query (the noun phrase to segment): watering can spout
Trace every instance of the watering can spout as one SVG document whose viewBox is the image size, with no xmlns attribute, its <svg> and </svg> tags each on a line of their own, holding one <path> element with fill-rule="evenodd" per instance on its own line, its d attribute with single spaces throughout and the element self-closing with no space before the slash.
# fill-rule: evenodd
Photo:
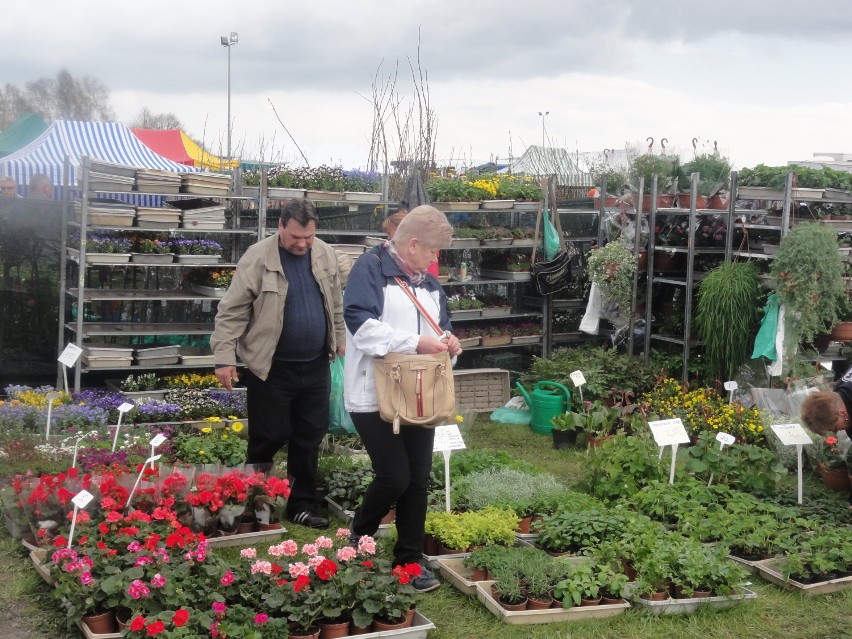
<svg viewBox="0 0 852 639">
<path fill-rule="evenodd" d="M 516 381 L 516 387 L 521 393 L 528 407 L 532 408 L 532 399 L 529 394 L 520 381 Z"/>
</svg>

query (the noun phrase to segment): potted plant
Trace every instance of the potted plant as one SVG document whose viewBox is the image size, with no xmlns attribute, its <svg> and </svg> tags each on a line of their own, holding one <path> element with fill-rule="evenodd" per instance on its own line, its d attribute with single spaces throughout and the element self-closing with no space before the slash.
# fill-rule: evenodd
<svg viewBox="0 0 852 639">
<path fill-rule="evenodd" d="M 510 246 L 512 244 L 513 234 L 509 228 L 501 226 L 495 226 L 485 229 L 485 235 L 482 241 L 483 245 L 493 248 Z"/>
<path fill-rule="evenodd" d="M 506 325 L 494 325 L 483 330 L 487 331 L 482 335 L 482 346 L 486 347 L 503 346 L 511 343 L 512 337 L 510 332 L 510 328 Z"/>
<path fill-rule="evenodd" d="M 159 238 L 140 238 L 136 237 L 133 244 L 131 256 L 131 261 L 139 263 L 172 263 L 175 254 L 171 252 L 171 246 L 168 240 L 163 240 Z"/>
<path fill-rule="evenodd" d="M 595 249 L 590 252 L 587 262 L 587 268 L 590 280 L 598 285 L 604 298 L 619 309 L 622 317 L 626 317 L 630 310 L 632 298 L 633 282 L 636 265 L 636 259 L 631 250 L 620 240 L 615 240 L 601 248 Z"/>
<path fill-rule="evenodd" d="M 562 601 L 564 607 L 599 605 L 601 600 L 600 595 L 601 585 L 598 568 L 591 559 L 573 564 L 562 579 L 555 584 L 553 590 L 553 595 L 555 599 Z"/>
<path fill-rule="evenodd" d="M 663 601 L 669 598 L 669 590 L 673 573 L 672 562 L 673 551 L 666 540 L 659 540 L 649 552 L 633 561 L 638 576 L 636 590 L 640 597 L 653 601 Z"/>
<path fill-rule="evenodd" d="M 512 247 L 533 247 L 535 240 L 535 229 L 532 227 L 514 227 L 510 229 L 512 236 Z"/>
<path fill-rule="evenodd" d="M 426 192 L 434 203 L 447 204 L 446 210 L 475 210 L 479 208 L 479 202 L 487 193 L 467 180 L 458 178 L 445 178 L 440 177 L 429 180 L 425 185 Z M 466 206 L 459 203 L 470 203 Z"/>
<path fill-rule="evenodd" d="M 679 159 L 675 156 L 649 154 L 636 156 L 631 160 L 628 175 L 630 187 L 634 193 L 638 191 L 640 178 L 643 178 L 643 194 L 646 196 L 651 194 L 653 177 L 657 175 L 658 181 L 657 189 L 658 199 L 657 206 L 671 206 L 674 196 L 671 195 L 676 187 L 678 173 Z M 650 211 L 650 206 L 649 198 L 643 197 L 643 211 Z"/>
<path fill-rule="evenodd" d="M 220 261 L 222 253 L 222 246 L 217 242 L 210 240 L 198 240 L 178 238 L 173 238 L 170 243 L 171 249 L 177 256 L 178 262 L 186 264 L 215 264 Z"/>
<path fill-rule="evenodd" d="M 756 269 L 752 262 L 729 262 L 711 270 L 700 283 L 695 316 L 695 323 L 699 337 L 704 345 L 704 357 L 708 375 L 712 378 L 728 380 L 734 378 L 741 364 L 750 358 L 753 337 L 759 323 L 760 280 Z"/>
<path fill-rule="evenodd" d="M 447 309 L 450 315 L 451 319 L 456 319 L 480 317 L 483 306 L 483 302 L 472 295 L 455 294 L 447 299 Z"/>
<path fill-rule="evenodd" d="M 692 173 L 699 173 L 699 179 L 697 187 L 699 198 L 696 208 L 703 209 L 707 208 L 710 197 L 715 195 L 727 185 L 729 180 L 731 167 L 729 160 L 722 156 L 714 154 L 700 154 L 679 168 L 678 187 L 681 192 L 678 197 L 679 204 L 683 208 L 689 208 L 691 176 Z"/>
<path fill-rule="evenodd" d="M 515 611 L 526 610 L 528 601 L 522 584 L 523 573 L 516 561 L 504 561 L 491 569 L 494 580 L 492 588 L 498 602 L 504 609 Z"/>
<path fill-rule="evenodd" d="M 576 444 L 578 434 L 582 432 L 587 432 L 590 421 L 588 413 L 582 412 L 578 413 L 572 412 L 567 412 L 563 414 L 555 416 L 551 420 L 553 427 L 552 431 L 553 443 L 554 448 L 558 450 L 568 449 Z"/>
<path fill-rule="evenodd" d="M 787 333 L 791 339 L 790 343 L 796 345 L 803 341 L 810 342 L 828 326 L 832 326 L 839 320 L 839 313 L 847 295 L 843 278 L 843 263 L 838 253 L 836 236 L 833 231 L 818 224 L 806 223 L 796 225 L 781 241 L 779 249 L 773 260 L 770 273 L 778 283 L 777 290 L 781 303 L 787 308 L 786 321 Z"/>
</svg>

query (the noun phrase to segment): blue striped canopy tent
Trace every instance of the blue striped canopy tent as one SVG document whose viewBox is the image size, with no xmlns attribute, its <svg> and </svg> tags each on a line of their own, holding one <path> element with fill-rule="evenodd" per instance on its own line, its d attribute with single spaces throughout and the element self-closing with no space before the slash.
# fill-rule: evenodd
<svg viewBox="0 0 852 639">
<path fill-rule="evenodd" d="M 56 188 L 63 185 L 65 157 L 70 159 L 69 184 L 72 189 L 76 188 L 77 174 L 82 156 L 87 156 L 96 160 L 142 168 L 160 169 L 175 172 L 197 171 L 199 169 L 174 162 L 156 153 L 143 144 L 126 126 L 120 123 L 100 122 L 55 121 L 43 134 L 18 151 L 0 159 L 0 175 L 13 176 L 21 188 L 27 185 L 34 174 L 41 173 L 49 176 Z M 134 203 L 144 205 L 156 205 L 153 198 L 133 196 Z M 156 202 L 162 201 L 162 197 L 156 196 Z"/>
</svg>

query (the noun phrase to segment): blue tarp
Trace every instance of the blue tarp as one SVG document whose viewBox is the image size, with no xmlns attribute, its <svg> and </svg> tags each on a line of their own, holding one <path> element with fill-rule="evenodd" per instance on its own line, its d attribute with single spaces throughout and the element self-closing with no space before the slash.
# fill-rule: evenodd
<svg viewBox="0 0 852 639">
<path fill-rule="evenodd" d="M 32 175 L 39 173 L 47 174 L 57 188 L 63 184 L 64 165 L 66 156 L 70 159 L 69 187 L 76 188 L 77 173 L 82 157 L 87 156 L 96 160 L 142 168 L 159 169 L 176 172 L 198 171 L 198 169 L 177 163 L 157 154 L 146 146 L 124 124 L 105 122 L 56 121 L 40 136 L 18 151 L 0 159 L 0 175 L 12 175 L 20 187 L 28 184 Z M 26 191 L 21 187 L 18 192 Z"/>
</svg>

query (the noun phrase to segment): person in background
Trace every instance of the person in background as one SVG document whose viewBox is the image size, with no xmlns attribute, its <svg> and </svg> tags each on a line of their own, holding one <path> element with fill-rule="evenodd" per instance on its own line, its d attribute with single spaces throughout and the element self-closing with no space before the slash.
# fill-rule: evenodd
<svg viewBox="0 0 852 639">
<path fill-rule="evenodd" d="M 419 563 L 422 557 L 424 531 L 435 429 L 404 425 L 399 434 L 394 434 L 392 424 L 381 419 L 376 391 L 373 360 L 390 352 L 411 353 L 447 353 L 454 358 L 462 352 L 458 339 L 452 334 L 446 306 L 446 296 L 437 280 L 426 271 L 440 248 L 450 245 L 453 230 L 444 214 L 431 206 L 415 207 L 400 223 L 390 239 L 360 256 L 352 269 L 344 296 L 347 349 L 344 379 L 344 403 L 371 459 L 375 475 L 352 522 L 350 540 L 354 545 L 361 536 L 375 534 L 383 516 L 395 505 L 398 538 L 393 550 L 395 564 Z M 413 302 L 397 283 L 395 277 L 403 279 L 445 333 L 439 337 L 421 316 Z M 415 589 L 424 593 L 438 588 L 440 584 L 428 568 L 423 567 L 421 574 L 411 581 Z"/>
<path fill-rule="evenodd" d="M 10 176 L 0 176 L 0 198 L 5 199 L 13 199 L 21 197 L 17 193 L 17 185 L 15 179 Z"/>
<path fill-rule="evenodd" d="M 820 391 L 809 394 L 802 403 L 800 411 L 800 416 L 805 425 L 814 432 L 823 435 L 834 432 L 844 431 L 848 437 L 852 439 L 852 398 L 852 367 L 841 378 L 835 385 L 833 391 Z M 849 497 L 850 509 L 852 509 L 852 492 Z M 852 473 L 852 468 L 847 469 Z"/>
<path fill-rule="evenodd" d="M 337 257 L 333 249 L 315 236 L 318 217 L 311 201 L 292 199 L 282 208 L 277 233 L 252 245 L 238 262 L 233 281 L 219 304 L 210 342 L 216 364 L 216 377 L 229 391 L 237 380 L 236 358 L 238 354 L 248 369 L 243 375 L 247 390 L 249 429 L 247 464 L 271 464 L 277 451 L 288 444 L 287 469 L 294 481 L 285 514 L 289 521 L 314 528 L 326 528 L 329 521 L 316 513 L 316 484 L 319 447 L 329 425 L 330 358 L 344 354 L 345 342 L 341 285 Z"/>
<path fill-rule="evenodd" d="M 53 185 L 50 177 L 44 174 L 34 174 L 30 180 L 28 188 L 28 199 L 32 199 L 53 200 Z"/>
<path fill-rule="evenodd" d="M 408 210 L 404 208 L 399 208 L 396 212 L 385 219 L 382 224 L 382 229 L 387 235 L 388 240 L 392 239 L 400 223 L 408 213 Z M 438 258 L 439 254 L 436 252 L 435 261 L 429 264 L 427 272 L 437 277 L 439 274 Z"/>
</svg>

